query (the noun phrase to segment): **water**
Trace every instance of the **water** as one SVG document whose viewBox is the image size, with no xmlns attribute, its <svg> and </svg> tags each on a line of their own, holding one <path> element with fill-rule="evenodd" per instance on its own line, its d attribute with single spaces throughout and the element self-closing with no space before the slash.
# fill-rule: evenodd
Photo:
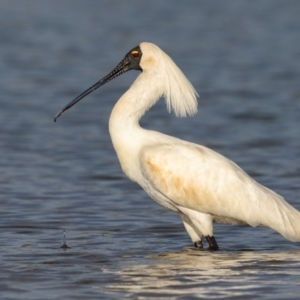
<svg viewBox="0 0 300 300">
<path fill-rule="evenodd" d="M 1 69 L 0 126 L 1 169 L 0 182 L 1 197 L 0 216 L 0 299 L 118 299 L 149 299 L 153 298 L 184 299 L 212 298 L 225 299 L 298 299 L 300 291 L 300 244 L 288 242 L 278 234 L 267 228 L 256 229 L 236 226 L 215 226 L 215 236 L 221 248 L 219 252 L 195 251 L 178 217 L 159 206 L 122 174 L 108 134 L 107 125 L 110 112 L 115 102 L 137 76 L 136 72 L 127 73 L 89 96 L 55 123 L 52 117 L 67 103 L 85 89 L 112 70 L 128 51 L 142 41 L 155 42 L 172 57 L 192 82 L 201 96 L 198 116 L 180 120 L 167 112 L 162 101 L 143 118 L 143 126 L 205 145 L 232 159 L 257 180 L 284 196 L 291 204 L 300 209 L 299 189 L 300 167 L 300 90 L 299 86 L 300 64 L 300 3 L 296 1 L 190 1 L 172 3 L 159 1 L 1 1 L 0 5 Z"/>
</svg>

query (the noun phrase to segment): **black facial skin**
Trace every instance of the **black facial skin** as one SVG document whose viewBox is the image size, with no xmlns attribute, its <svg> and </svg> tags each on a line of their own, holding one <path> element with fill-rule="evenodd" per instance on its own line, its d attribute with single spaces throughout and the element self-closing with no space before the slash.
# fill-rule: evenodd
<svg viewBox="0 0 300 300">
<path fill-rule="evenodd" d="M 116 68 L 107 75 L 82 93 L 68 104 L 60 111 L 57 113 L 54 119 L 54 122 L 64 113 L 74 105 L 86 96 L 94 91 L 103 85 L 120 75 L 121 75 L 130 70 L 138 70 L 142 71 L 140 64 L 142 54 L 141 50 L 139 46 L 137 46 L 127 53 L 123 60 L 118 64 Z"/>
</svg>

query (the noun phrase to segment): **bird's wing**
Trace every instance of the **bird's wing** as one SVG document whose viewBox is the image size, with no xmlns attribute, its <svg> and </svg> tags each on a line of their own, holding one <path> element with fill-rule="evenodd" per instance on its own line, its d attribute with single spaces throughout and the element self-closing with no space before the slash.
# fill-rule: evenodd
<svg viewBox="0 0 300 300">
<path fill-rule="evenodd" d="M 173 144 L 160 144 L 146 147 L 142 150 L 141 161 L 140 161 L 143 174 L 153 188 L 168 198 L 172 200 L 174 204 L 180 206 L 211 215 L 239 220 L 252 226 L 265 225 L 273 228 L 278 231 L 278 228 L 274 228 L 274 222 L 278 222 L 285 223 L 282 211 L 285 211 L 285 215 L 290 213 L 291 209 L 299 213 L 287 203 L 284 200 L 281 196 L 257 183 L 235 164 L 231 161 L 219 154 L 205 147 L 190 143 L 181 143 Z"/>
</svg>

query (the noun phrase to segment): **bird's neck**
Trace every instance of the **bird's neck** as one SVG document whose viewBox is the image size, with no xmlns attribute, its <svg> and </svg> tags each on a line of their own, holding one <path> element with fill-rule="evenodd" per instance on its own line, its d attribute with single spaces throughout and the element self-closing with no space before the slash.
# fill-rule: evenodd
<svg viewBox="0 0 300 300">
<path fill-rule="evenodd" d="M 159 91 L 151 85 L 141 83 L 144 79 L 141 74 L 126 93 L 121 97 L 114 107 L 109 120 L 109 130 L 113 145 L 117 154 L 123 170 L 130 178 L 134 180 L 134 175 L 130 174 L 135 171 L 132 169 L 133 163 L 131 160 L 138 156 L 137 154 L 143 144 L 146 130 L 141 128 L 139 124 L 139 121 L 143 115 L 158 99 L 160 95 Z"/>
<path fill-rule="evenodd" d="M 162 94 L 159 87 L 157 85 L 151 84 L 151 81 L 147 83 L 147 76 L 143 76 L 143 74 L 141 74 L 123 96 L 119 100 L 114 107 L 110 119 L 114 124 L 116 120 L 126 126 L 126 127 L 130 125 L 138 125 L 139 121 L 146 111 L 150 109 L 157 101 Z"/>
</svg>

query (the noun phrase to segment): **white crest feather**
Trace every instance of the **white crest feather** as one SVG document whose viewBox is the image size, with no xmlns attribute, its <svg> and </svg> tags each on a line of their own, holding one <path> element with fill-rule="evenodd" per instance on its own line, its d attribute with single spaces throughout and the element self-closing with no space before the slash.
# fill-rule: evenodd
<svg viewBox="0 0 300 300">
<path fill-rule="evenodd" d="M 140 44 L 143 54 L 142 59 L 142 63 L 145 71 L 155 72 L 161 79 L 162 86 L 161 87 L 161 94 L 165 99 L 168 111 L 173 110 L 176 116 L 180 117 L 184 117 L 188 115 L 193 115 L 197 113 L 197 98 L 198 94 L 190 82 L 169 56 L 154 44 L 144 42 Z"/>
<path fill-rule="evenodd" d="M 165 82 L 164 80 L 165 88 L 164 95 L 168 111 L 171 112 L 172 109 L 177 117 L 185 117 L 188 115 L 195 115 L 197 112 L 197 99 L 198 95 L 196 91 L 190 82 L 169 56 L 166 53 L 162 52 L 164 59 L 162 60 L 164 64 L 165 75 Z"/>
</svg>

